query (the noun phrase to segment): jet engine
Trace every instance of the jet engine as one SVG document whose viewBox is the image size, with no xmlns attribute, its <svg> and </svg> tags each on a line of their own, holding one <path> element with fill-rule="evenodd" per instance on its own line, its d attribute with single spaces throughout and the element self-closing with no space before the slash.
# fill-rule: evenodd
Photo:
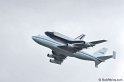
<svg viewBox="0 0 124 82">
<path fill-rule="evenodd" d="M 61 64 L 61 61 L 54 60 L 50 59 L 50 62 L 53 63 L 57 64 Z"/>
<path fill-rule="evenodd" d="M 47 54 L 48 57 L 53 58 L 54 58 L 53 54 Z"/>
</svg>

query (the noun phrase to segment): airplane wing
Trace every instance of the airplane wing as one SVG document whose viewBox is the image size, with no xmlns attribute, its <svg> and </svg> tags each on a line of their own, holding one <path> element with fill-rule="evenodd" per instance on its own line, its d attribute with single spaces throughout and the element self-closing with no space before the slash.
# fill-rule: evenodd
<svg viewBox="0 0 124 82">
<path fill-rule="evenodd" d="M 50 61 L 51 63 L 60 64 L 65 60 L 67 56 L 66 56 L 62 54 L 58 54 L 57 52 L 53 51 L 52 50 L 52 55 L 48 55 L 46 56 L 50 57 L 54 59 L 50 59 Z"/>
<path fill-rule="evenodd" d="M 96 41 L 88 42 L 95 45 L 96 44 L 102 43 L 108 41 L 106 40 L 98 40 L 100 41 Z"/>
<path fill-rule="evenodd" d="M 94 45 L 98 44 L 108 41 L 106 40 L 98 40 L 98 41 L 86 42 L 83 48 L 86 48 L 96 46 Z"/>
<path fill-rule="evenodd" d="M 57 46 L 60 48 L 71 52 L 74 53 L 80 50 L 82 50 L 77 48 L 65 46 Z"/>
<path fill-rule="evenodd" d="M 75 43 L 71 46 L 67 45 L 59 46 L 58 47 L 71 52 L 74 53 L 83 49 L 87 49 L 86 48 L 95 46 L 97 44 L 104 42 L 106 42 L 106 40 L 99 40 L 99 41 L 85 42 L 79 43 Z"/>
</svg>

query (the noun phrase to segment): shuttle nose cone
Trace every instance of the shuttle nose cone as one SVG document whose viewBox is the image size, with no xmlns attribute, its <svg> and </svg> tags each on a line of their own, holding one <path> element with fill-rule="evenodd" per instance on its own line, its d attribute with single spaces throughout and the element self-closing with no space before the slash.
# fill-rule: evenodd
<svg viewBox="0 0 124 82">
<path fill-rule="evenodd" d="M 48 31 L 44 33 L 48 36 L 52 36 L 53 34 L 53 32 L 50 32 Z"/>
</svg>

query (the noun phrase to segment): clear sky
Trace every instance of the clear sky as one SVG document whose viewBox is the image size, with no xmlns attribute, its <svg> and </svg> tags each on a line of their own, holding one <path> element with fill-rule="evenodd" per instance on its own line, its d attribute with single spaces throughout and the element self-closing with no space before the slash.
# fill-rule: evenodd
<svg viewBox="0 0 124 82">
<path fill-rule="evenodd" d="M 105 78 L 124 79 L 124 70 L 123 72 L 124 67 L 123 63 L 124 63 L 124 25 L 124 0 L 0 0 L 0 57 L 0 82 L 99 82 L 98 79 L 101 78 Z M 89 48 L 88 50 L 84 50 L 85 52 L 93 54 L 96 51 L 104 47 L 110 49 L 106 55 L 111 55 L 113 50 L 117 51 L 117 56 L 116 60 L 112 59 L 106 61 L 100 64 L 99 68 L 95 68 L 94 62 L 91 62 L 68 57 L 63 63 L 62 65 L 58 65 L 49 63 L 49 59 L 47 56 L 48 53 L 51 53 L 51 50 L 37 44 L 33 41 L 31 37 L 39 34 L 44 35 L 44 31 L 56 31 L 66 35 L 70 37 L 74 38 L 81 34 L 85 34 L 86 36 L 84 40 L 88 41 L 92 41 L 102 39 L 108 40 L 108 42 L 97 45 L 93 48 Z"/>
</svg>

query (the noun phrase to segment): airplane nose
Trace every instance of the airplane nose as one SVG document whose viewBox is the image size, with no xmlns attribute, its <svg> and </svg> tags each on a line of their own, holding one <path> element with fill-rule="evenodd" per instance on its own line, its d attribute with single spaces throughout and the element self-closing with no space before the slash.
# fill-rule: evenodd
<svg viewBox="0 0 124 82">
<path fill-rule="evenodd" d="M 37 36 L 32 36 L 32 38 L 35 42 L 36 37 Z"/>
</svg>

